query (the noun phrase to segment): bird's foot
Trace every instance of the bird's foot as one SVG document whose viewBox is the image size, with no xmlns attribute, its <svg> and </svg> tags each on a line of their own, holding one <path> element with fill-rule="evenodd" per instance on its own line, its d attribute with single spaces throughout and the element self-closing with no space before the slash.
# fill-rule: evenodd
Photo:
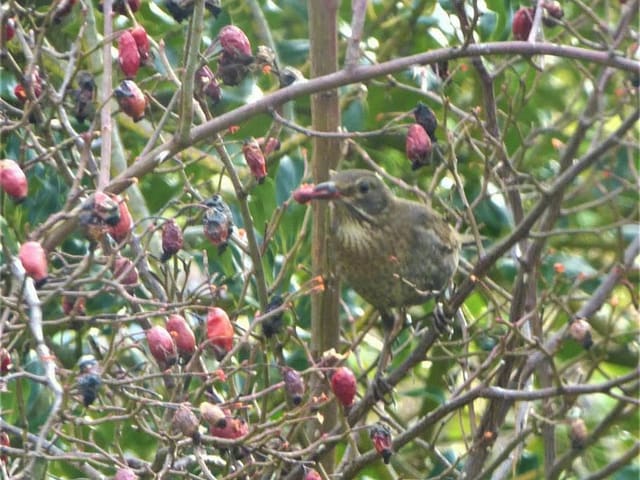
<svg viewBox="0 0 640 480">
<path fill-rule="evenodd" d="M 442 302 L 436 302 L 436 304 L 433 312 L 434 318 L 434 323 L 435 327 L 441 335 L 446 335 L 448 339 L 452 337 L 453 331 L 452 323 L 453 319 L 452 316 L 447 315 L 447 314 L 444 310 L 444 306 Z"/>
<path fill-rule="evenodd" d="M 378 370 L 373 381 L 371 385 L 373 395 L 376 401 L 382 401 L 385 405 L 389 405 L 393 403 L 393 389 L 384 377 L 383 373 L 379 370 Z"/>
</svg>

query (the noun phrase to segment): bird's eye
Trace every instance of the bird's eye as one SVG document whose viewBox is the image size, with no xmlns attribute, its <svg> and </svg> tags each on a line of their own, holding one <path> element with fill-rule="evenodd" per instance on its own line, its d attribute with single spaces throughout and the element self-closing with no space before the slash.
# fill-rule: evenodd
<svg viewBox="0 0 640 480">
<path fill-rule="evenodd" d="M 358 189 L 361 194 L 365 194 L 369 192 L 370 188 L 370 186 L 369 182 L 365 181 L 361 182 L 360 182 L 358 186 Z"/>
</svg>

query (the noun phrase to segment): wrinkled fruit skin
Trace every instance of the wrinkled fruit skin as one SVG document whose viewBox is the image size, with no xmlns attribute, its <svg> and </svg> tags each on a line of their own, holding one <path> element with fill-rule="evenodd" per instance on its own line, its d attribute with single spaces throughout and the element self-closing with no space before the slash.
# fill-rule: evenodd
<svg viewBox="0 0 640 480">
<path fill-rule="evenodd" d="M 167 330 L 173 338 L 180 356 L 186 359 L 190 358 L 196 350 L 196 341 L 194 333 L 184 317 L 177 314 L 173 314 L 168 317 L 166 328 Z"/>
<path fill-rule="evenodd" d="M 285 367 L 283 370 L 283 378 L 286 392 L 293 405 L 297 406 L 300 405 L 303 399 L 305 391 L 305 384 L 299 372 L 291 368 Z"/>
<path fill-rule="evenodd" d="M 436 143 L 437 141 L 435 133 L 438 125 L 437 120 L 433 111 L 429 107 L 425 105 L 420 102 L 414 110 L 414 116 L 416 123 L 422 126 L 428 135 L 432 143 Z"/>
<path fill-rule="evenodd" d="M 163 253 L 160 261 L 165 262 L 179 251 L 183 246 L 183 235 L 181 230 L 172 218 L 163 224 L 162 231 L 162 245 Z"/>
<path fill-rule="evenodd" d="M 118 58 L 121 69 L 125 75 L 129 78 L 135 77 L 140 66 L 141 59 L 137 44 L 131 32 L 127 30 L 121 34 L 118 40 Z"/>
<path fill-rule="evenodd" d="M 221 29 L 218 35 L 218 40 L 222 48 L 224 53 L 234 58 L 241 58 L 247 56 L 251 56 L 251 45 L 245 33 L 239 28 L 234 25 L 227 25 Z"/>
<path fill-rule="evenodd" d="M 339 367 L 334 373 L 331 378 L 331 388 L 335 395 L 343 406 L 348 407 L 352 405 L 356 394 L 356 379 L 352 371 L 346 367 Z"/>
<path fill-rule="evenodd" d="M 216 437 L 228 439 L 234 439 L 242 437 L 248 434 L 248 425 L 246 421 L 240 417 L 233 417 L 227 416 L 224 427 L 211 426 L 210 430 L 210 434 Z"/>
<path fill-rule="evenodd" d="M 131 470 L 127 468 L 123 468 L 118 470 L 113 478 L 113 480 L 137 480 L 138 476 Z"/>
<path fill-rule="evenodd" d="M 370 437 L 376 450 L 382 457 L 385 464 L 389 463 L 392 453 L 392 440 L 390 430 L 386 425 L 380 424 L 375 424 L 370 430 Z"/>
<path fill-rule="evenodd" d="M 203 203 L 208 207 L 203 216 L 203 226 L 205 236 L 215 245 L 222 249 L 225 247 L 233 230 L 233 220 L 231 210 L 220 195 L 215 195 Z"/>
<path fill-rule="evenodd" d="M 34 279 L 36 288 L 40 287 L 46 282 L 48 275 L 48 266 L 46 253 L 39 242 L 33 241 L 23 243 L 19 252 L 19 258 L 27 274 Z"/>
<path fill-rule="evenodd" d="M 136 83 L 131 80 L 123 80 L 119 86 L 114 91 L 115 96 L 122 111 L 129 116 L 136 122 L 140 121 L 144 117 L 146 105 L 146 99 L 143 93 L 136 84 Z"/>
<path fill-rule="evenodd" d="M 112 197 L 118 206 L 118 221 L 113 225 L 108 227 L 108 231 L 115 240 L 119 243 L 126 239 L 133 226 L 133 220 L 129 211 L 126 201 L 118 196 L 114 196 Z"/>
<path fill-rule="evenodd" d="M 102 382 L 100 376 L 94 373 L 88 373 L 83 375 L 78 378 L 78 387 L 82 395 L 84 407 L 89 407 L 96 399 Z"/>
<path fill-rule="evenodd" d="M 531 30 L 534 11 L 532 7 L 521 7 L 514 15 L 512 23 L 512 31 L 513 35 L 516 40 L 526 41 L 528 38 Z"/>
<path fill-rule="evenodd" d="M 270 338 L 274 335 L 280 332 L 282 328 L 283 320 L 283 313 L 280 313 L 276 315 L 265 319 L 262 323 L 262 329 L 263 333 L 266 338 Z M 265 312 L 266 314 L 278 308 L 283 305 L 283 298 L 279 295 L 274 295 L 273 297 L 266 307 Z"/>
<path fill-rule="evenodd" d="M 137 284 L 139 279 L 139 275 L 137 269 L 132 261 L 125 257 L 117 257 L 114 262 L 113 271 L 114 276 L 122 285 L 129 286 L 133 286 Z"/>
<path fill-rule="evenodd" d="M 164 370 L 175 364 L 177 360 L 177 352 L 175 342 L 169 332 L 163 326 L 154 326 L 147 331 L 146 335 L 150 351 L 152 355 L 162 370 Z"/>
<path fill-rule="evenodd" d="M 14 201 L 19 203 L 25 199 L 28 193 L 28 184 L 27 179 L 22 169 L 15 161 L 9 159 L 0 160 L 0 188 L 8 194 Z"/>
<path fill-rule="evenodd" d="M 223 95 L 222 90 L 211 69 L 206 65 L 204 65 L 196 71 L 195 86 L 196 93 L 200 98 L 205 97 L 209 98 L 212 104 L 215 105 L 221 101 Z"/>
<path fill-rule="evenodd" d="M 207 338 L 213 347 L 217 357 L 220 359 L 233 348 L 234 329 L 227 314 L 222 308 L 216 307 L 209 308 L 207 319 Z"/>
<path fill-rule="evenodd" d="M 267 175 L 266 164 L 263 152 L 258 143 L 254 138 L 249 138 L 243 144 L 242 149 L 245 160 L 256 180 L 259 184 L 263 183 L 266 176 Z"/>
<path fill-rule="evenodd" d="M 175 412 L 172 422 L 172 429 L 181 433 L 185 436 L 193 438 L 199 438 L 198 425 L 199 427 L 199 420 L 187 405 L 181 404 Z"/>
<path fill-rule="evenodd" d="M 145 29 L 140 25 L 132 28 L 129 31 L 134 40 L 139 54 L 140 62 L 139 66 L 146 65 L 150 60 L 150 44 L 148 36 Z"/>
<path fill-rule="evenodd" d="M 431 158 L 432 146 L 431 140 L 424 128 L 419 123 L 415 123 L 409 126 L 405 146 L 407 158 L 411 161 L 413 170 L 415 170 L 430 163 Z"/>
</svg>

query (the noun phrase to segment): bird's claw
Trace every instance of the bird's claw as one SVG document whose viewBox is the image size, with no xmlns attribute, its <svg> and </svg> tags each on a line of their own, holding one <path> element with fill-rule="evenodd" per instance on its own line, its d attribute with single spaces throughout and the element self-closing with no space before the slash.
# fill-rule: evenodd
<svg viewBox="0 0 640 480">
<path fill-rule="evenodd" d="M 377 372 L 371 386 L 374 397 L 376 401 L 382 401 L 385 405 L 389 405 L 393 403 L 393 396 L 392 398 L 393 389 L 386 380 L 380 372 Z"/>
<path fill-rule="evenodd" d="M 453 333 L 452 321 L 452 317 L 450 317 L 445 313 L 444 308 L 442 302 L 437 302 L 433 312 L 434 318 L 434 323 L 435 327 L 441 335 L 445 335 L 450 339 Z"/>
</svg>

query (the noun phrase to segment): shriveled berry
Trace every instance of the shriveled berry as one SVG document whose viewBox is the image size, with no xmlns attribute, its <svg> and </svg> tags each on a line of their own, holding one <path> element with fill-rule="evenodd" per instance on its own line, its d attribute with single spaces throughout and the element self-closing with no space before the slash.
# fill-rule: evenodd
<svg viewBox="0 0 640 480">
<path fill-rule="evenodd" d="M 289 367 L 284 367 L 282 370 L 283 379 L 286 393 L 292 404 L 296 406 L 302 402 L 305 391 L 305 384 L 299 372 Z"/>
<path fill-rule="evenodd" d="M 0 188 L 4 191 L 16 202 L 22 202 L 26 197 L 28 193 L 28 184 L 27 179 L 22 169 L 15 161 L 8 159 L 0 160 Z"/>
<path fill-rule="evenodd" d="M 315 185 L 307 183 L 302 183 L 299 188 L 294 191 L 292 195 L 294 200 L 299 203 L 304 204 L 309 202 L 316 197 L 314 197 L 314 191 Z"/>
<path fill-rule="evenodd" d="M 95 114 L 95 108 L 94 103 L 97 89 L 93 75 L 86 71 L 79 71 L 77 77 L 77 82 L 78 88 L 72 91 L 72 98 L 74 99 L 73 110 L 74 116 L 79 123 L 83 123 L 87 119 L 92 120 Z"/>
<path fill-rule="evenodd" d="M 587 442 L 588 432 L 587 427 L 583 419 L 579 418 L 571 419 L 569 435 L 571 442 L 572 448 L 579 450 L 585 448 Z"/>
<path fill-rule="evenodd" d="M 522 7 L 513 15 L 512 26 L 512 31 L 513 35 L 516 40 L 527 40 L 531 31 L 534 13 L 534 9 L 531 7 Z"/>
<path fill-rule="evenodd" d="M 168 317 L 166 328 L 173 338 L 180 356 L 188 360 L 192 356 L 196 349 L 196 341 L 194 333 L 184 317 L 181 315 L 173 314 Z"/>
<path fill-rule="evenodd" d="M 281 143 L 279 139 L 275 137 L 270 137 L 266 139 L 263 136 L 257 139 L 258 144 L 262 150 L 265 157 L 268 157 L 272 153 L 279 150 L 281 146 Z"/>
<path fill-rule="evenodd" d="M 196 415 L 192 411 L 187 404 L 181 404 L 176 411 L 172 420 L 172 429 L 183 434 L 185 436 L 192 438 L 197 442 L 200 437 L 198 429 L 199 425 L 199 421 Z"/>
<path fill-rule="evenodd" d="M 265 319 L 262 323 L 262 330 L 265 337 L 269 338 L 278 333 L 279 333 L 282 327 L 283 319 L 283 314 L 282 312 L 275 315 Z M 268 313 L 282 306 L 283 300 L 280 295 L 274 295 L 270 302 L 268 304 L 265 309 L 265 313 Z"/>
<path fill-rule="evenodd" d="M 182 231 L 172 218 L 163 224 L 162 231 L 162 245 L 163 253 L 160 261 L 165 262 L 179 251 L 183 246 L 183 236 Z"/>
<path fill-rule="evenodd" d="M 69 315 L 73 314 L 76 315 L 85 315 L 86 312 L 85 307 L 86 301 L 85 297 L 72 297 L 65 294 L 62 298 L 62 309 L 65 315 Z"/>
<path fill-rule="evenodd" d="M 115 278 L 123 285 L 128 286 L 132 286 L 138 284 L 139 277 L 137 269 L 134 263 L 129 258 L 118 256 L 114 261 L 113 269 L 112 271 Z"/>
<path fill-rule="evenodd" d="M 233 219 L 231 211 L 229 207 L 220 195 L 215 195 L 203 203 L 207 208 L 203 216 L 203 226 L 205 236 L 215 245 L 221 250 L 226 246 L 229 238 L 233 230 Z"/>
<path fill-rule="evenodd" d="M 36 241 L 28 241 L 21 245 L 19 252 L 19 258 L 27 274 L 32 277 L 37 288 L 44 285 L 48 277 L 48 265 L 46 253 L 40 243 Z"/>
<path fill-rule="evenodd" d="M 13 367 L 11 356 L 8 350 L 4 347 L 0 349 L 0 374 L 4 375 L 8 373 Z"/>
<path fill-rule="evenodd" d="M 305 468 L 305 473 L 304 480 L 322 480 L 322 478 L 320 474 L 317 470 L 309 468 Z"/>
<path fill-rule="evenodd" d="M 434 113 L 429 107 L 420 102 L 419 102 L 417 106 L 413 111 L 416 122 L 423 127 L 433 144 L 437 141 L 435 133 L 437 128 L 438 123 Z"/>
<path fill-rule="evenodd" d="M 369 433 L 375 449 L 382 457 L 385 464 L 389 463 L 392 453 L 392 439 L 390 430 L 386 425 L 379 423 L 372 426 Z"/>
<path fill-rule="evenodd" d="M 119 218 L 117 222 L 109 227 L 108 230 L 112 237 L 119 243 L 126 239 L 133 226 L 133 220 L 129 211 L 126 201 L 117 195 L 111 196 L 118 206 Z"/>
<path fill-rule="evenodd" d="M 215 105 L 221 101 L 223 94 L 220 86 L 212 71 L 208 65 L 204 65 L 197 70 L 195 80 L 195 89 L 196 93 L 200 98 L 205 96 L 210 99 L 211 103 Z"/>
<path fill-rule="evenodd" d="M 131 469 L 127 468 L 120 468 L 122 469 L 118 469 L 114 477 L 113 476 L 113 480 L 136 480 L 139 478 L 138 477 Z"/>
<path fill-rule="evenodd" d="M 430 163 L 431 158 L 432 146 L 431 140 L 424 128 L 419 123 L 415 123 L 409 126 L 405 144 L 406 154 L 412 165 L 412 169 L 415 170 Z"/>
<path fill-rule="evenodd" d="M 241 58 L 244 56 L 251 56 L 251 45 L 245 33 L 241 29 L 234 25 L 227 25 L 221 29 L 218 35 L 218 40 L 224 52 L 234 58 Z"/>
<path fill-rule="evenodd" d="M 347 367 L 343 366 L 336 369 L 331 378 L 331 386 L 332 390 L 340 402 L 346 407 L 352 406 L 356 393 L 356 378 L 352 371 Z"/>
<path fill-rule="evenodd" d="M 3 25 L 3 38 L 5 42 L 9 42 L 15 35 L 15 20 L 12 18 L 7 18 Z"/>
<path fill-rule="evenodd" d="M 263 183 L 267 173 L 264 155 L 257 141 L 253 137 L 246 140 L 243 144 L 242 149 L 245 160 L 258 183 Z"/>
<path fill-rule="evenodd" d="M 143 93 L 136 84 L 136 83 L 131 80 L 123 80 L 119 86 L 114 91 L 115 96 L 122 111 L 129 116 L 136 122 L 140 121 L 144 116 L 147 102 Z"/>
<path fill-rule="evenodd" d="M 161 369 L 164 370 L 176 363 L 177 359 L 177 352 L 175 342 L 169 332 L 163 326 L 153 326 L 151 329 L 147 330 L 146 335 L 150 351 L 156 361 Z"/>
<path fill-rule="evenodd" d="M 575 318 L 570 322 L 569 329 L 569 335 L 586 349 L 590 349 L 593 344 L 590 325 L 584 318 Z"/>
<path fill-rule="evenodd" d="M 84 406 L 87 407 L 93 403 L 97 397 L 100 387 L 102 383 L 101 379 L 99 375 L 95 373 L 86 373 L 88 374 L 81 375 L 78 379 L 78 387 L 82 396 Z"/>
<path fill-rule="evenodd" d="M 227 419 L 227 414 L 218 406 L 214 404 L 207 402 L 202 402 L 199 407 L 200 413 L 202 417 L 205 421 L 211 427 L 221 428 L 225 428 Z"/>
<path fill-rule="evenodd" d="M 233 345 L 234 331 L 233 326 L 227 314 L 222 308 L 217 307 L 213 307 L 208 310 L 207 323 L 207 338 L 213 347 L 217 358 L 221 359 L 232 349 Z"/>
<path fill-rule="evenodd" d="M 5 431 L 0 431 L 0 446 L 3 446 L 8 447 L 12 444 L 10 444 L 10 439 L 8 435 Z M 0 463 L 6 464 L 8 460 L 8 459 L 7 455 L 0 455 Z"/>
<path fill-rule="evenodd" d="M 146 31 L 143 26 L 137 25 L 129 30 L 134 40 L 138 50 L 140 61 L 140 66 L 145 65 L 150 61 L 150 44 L 148 36 Z"/>
<path fill-rule="evenodd" d="M 125 30 L 120 36 L 118 40 L 118 59 L 121 69 L 126 76 L 130 78 L 135 77 L 140 66 L 141 59 L 137 44 L 133 36 L 129 30 Z"/>
<path fill-rule="evenodd" d="M 234 439 L 242 437 L 248 434 L 248 425 L 246 421 L 240 417 L 235 417 L 227 416 L 224 427 L 212 426 L 210 428 L 210 434 L 216 437 L 228 439 Z"/>
</svg>

